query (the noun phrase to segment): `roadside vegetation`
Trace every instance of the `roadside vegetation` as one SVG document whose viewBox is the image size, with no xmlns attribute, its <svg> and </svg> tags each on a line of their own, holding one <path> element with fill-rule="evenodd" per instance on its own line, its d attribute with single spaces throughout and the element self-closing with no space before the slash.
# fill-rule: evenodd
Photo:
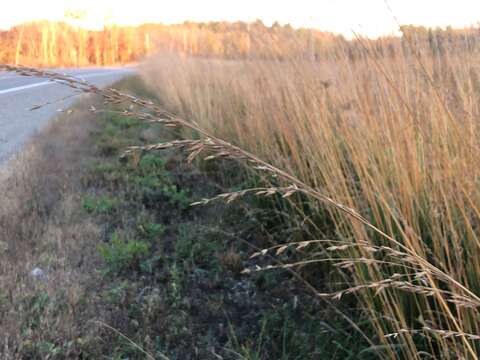
<svg viewBox="0 0 480 360">
<path fill-rule="evenodd" d="M 179 134 L 116 112 L 117 106 L 97 115 L 85 111 L 90 105 L 101 106 L 95 99 L 88 98 L 77 105 L 72 113 L 61 117 L 34 139 L 29 148 L 9 165 L 1 183 L 9 199 L 1 203 L 2 279 L 0 317 L 2 358 L 63 359 L 68 358 L 153 359 L 317 359 L 327 355 L 333 359 L 354 358 L 363 351 L 362 358 L 374 358 L 375 351 L 361 333 L 352 328 L 351 318 L 367 322 L 363 313 L 346 303 L 334 306 L 307 291 L 302 281 L 282 270 L 248 276 L 242 275 L 251 253 L 273 244 L 292 229 L 283 224 L 287 214 L 270 199 L 253 199 L 228 205 L 220 203 L 205 208 L 189 206 L 195 201 L 215 196 L 219 191 L 236 190 L 249 184 L 250 180 L 244 170 L 233 164 L 186 164 L 182 154 L 174 151 L 120 159 L 126 147 L 176 139 Z M 121 82 L 120 87 L 135 94 L 152 97 L 138 78 Z M 311 275 L 313 283 L 321 286 L 322 280 Z M 43 270 L 41 275 L 31 273 L 35 269 Z"/>
<path fill-rule="evenodd" d="M 75 304 L 73 319 L 88 319 L 73 336 L 73 353 L 88 356 L 106 355 L 115 358 L 219 358 L 230 359 L 306 358 L 477 359 L 480 352 L 478 232 L 480 205 L 478 153 L 478 125 L 480 84 L 475 47 L 468 37 L 442 39 L 430 32 L 417 35 L 405 27 L 402 40 L 369 42 L 358 38 L 354 47 L 336 49 L 319 57 L 236 59 L 232 60 L 164 55 L 149 58 L 140 70 L 144 85 L 138 78 L 122 85 L 133 97 L 111 89 L 100 90 L 75 79 L 34 69 L 6 68 L 27 75 L 40 75 L 103 97 L 110 107 L 104 110 L 94 106 L 97 123 L 87 141 L 88 157 L 82 153 L 75 207 L 80 219 L 91 225 L 89 268 L 94 284 L 85 291 L 86 305 L 79 311 Z M 38 320 L 13 343 L 31 346 L 38 355 L 38 342 L 23 335 L 39 336 L 39 329 L 60 316 L 51 294 L 35 297 L 32 313 L 48 314 L 45 321 Z M 43 207 L 33 207 L 34 219 L 45 211 Z M 10 309 L 14 296 L 8 295 L 6 309 Z M 58 341 L 42 340 L 55 348 Z"/>
<path fill-rule="evenodd" d="M 164 56 L 150 59 L 143 67 L 144 79 L 157 94 L 164 107 L 193 122 L 213 136 L 227 140 L 302 181 L 330 199 L 356 211 L 352 213 L 342 207 L 316 201 L 313 196 L 293 196 L 280 200 L 289 216 L 291 232 L 278 238 L 279 244 L 301 241 L 333 239 L 320 251 L 311 251 L 296 265 L 304 269 L 318 263 L 333 262 L 338 267 L 341 281 L 327 271 L 325 282 L 333 287 L 332 298 L 347 302 L 354 295 L 363 310 L 369 314 L 370 324 L 376 330 L 379 349 L 389 358 L 477 358 L 479 334 L 478 308 L 479 304 L 478 227 L 479 214 L 478 157 L 479 78 L 476 54 L 458 51 L 456 41 L 449 47 L 444 44 L 433 51 L 427 43 L 406 34 L 401 47 L 360 40 L 366 55 L 353 59 L 348 56 L 325 57 L 319 61 L 225 61 Z M 276 187 L 290 184 L 267 176 L 262 179 Z M 314 267 L 313 272 L 319 276 L 326 272 Z M 326 292 L 324 288 L 318 288 L 320 297 Z"/>
</svg>

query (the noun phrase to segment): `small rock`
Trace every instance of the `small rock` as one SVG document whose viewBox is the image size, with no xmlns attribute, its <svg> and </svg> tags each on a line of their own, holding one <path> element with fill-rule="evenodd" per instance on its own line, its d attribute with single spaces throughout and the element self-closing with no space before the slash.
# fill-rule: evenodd
<svg viewBox="0 0 480 360">
<path fill-rule="evenodd" d="M 37 267 L 30 272 L 30 274 L 34 279 L 42 281 L 46 281 L 48 278 L 44 270 L 41 269 Z"/>
</svg>

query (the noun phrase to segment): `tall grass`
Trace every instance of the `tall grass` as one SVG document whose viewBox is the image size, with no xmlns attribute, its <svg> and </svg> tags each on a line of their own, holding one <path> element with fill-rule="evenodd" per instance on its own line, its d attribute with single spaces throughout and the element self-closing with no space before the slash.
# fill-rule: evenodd
<svg viewBox="0 0 480 360">
<path fill-rule="evenodd" d="M 449 52 L 433 55 L 416 48 L 418 56 L 364 56 L 353 61 L 346 55 L 316 61 L 227 61 L 181 58 L 164 56 L 151 59 L 142 70 L 145 79 L 158 94 L 165 107 L 195 122 L 210 133 L 246 149 L 345 206 L 356 210 L 370 223 L 395 240 L 386 238 L 335 207 L 312 204 L 316 212 L 331 219 L 337 240 L 362 246 L 333 246 L 336 253 L 343 251 L 348 259 L 362 259 L 341 264 L 351 268 L 350 292 L 356 291 L 387 350 L 386 357 L 421 358 L 427 353 L 444 358 L 477 358 L 479 329 L 478 296 L 480 292 L 480 243 L 478 235 L 480 208 L 480 169 L 478 165 L 480 80 L 477 55 Z M 319 227 L 313 236 L 325 237 L 325 230 Z M 347 292 L 335 292 L 338 298 Z M 397 256 L 388 251 L 402 251 Z M 390 248 L 368 248 L 364 245 Z"/>
<path fill-rule="evenodd" d="M 447 52 L 433 56 L 421 53 L 417 55 L 385 56 L 367 55 L 352 60 L 347 54 L 317 61 L 227 61 L 165 57 L 151 59 L 142 70 L 145 79 L 158 94 L 165 108 L 176 113 L 178 117 L 149 102 L 127 96 L 112 90 L 101 90 L 71 78 L 37 70 L 7 67 L 6 70 L 49 77 L 86 91 L 100 94 L 109 102 L 128 102 L 148 108 L 149 114 L 130 108 L 125 114 L 186 129 L 184 136 L 194 136 L 195 140 L 177 141 L 140 148 L 147 151 L 171 147 L 186 149 L 190 159 L 206 153 L 211 157 L 233 158 L 263 172 L 268 183 L 252 192 L 260 196 L 279 193 L 294 205 L 295 213 L 310 230 L 310 238 L 290 245 L 293 250 L 305 249 L 314 244 L 325 244 L 323 251 L 307 254 L 308 258 L 290 266 L 328 261 L 334 264 L 347 282 L 345 286 L 328 293 L 322 289 L 317 292 L 319 296 L 340 299 L 355 293 L 377 333 L 377 354 L 382 357 L 416 359 L 434 357 L 449 359 L 478 357 L 480 289 L 480 270 L 478 229 L 480 210 L 478 152 L 478 126 L 480 86 L 476 56 Z M 220 196 L 230 200 L 249 192 L 241 191 Z M 280 255 L 285 249 L 284 244 L 265 251 Z"/>
</svg>

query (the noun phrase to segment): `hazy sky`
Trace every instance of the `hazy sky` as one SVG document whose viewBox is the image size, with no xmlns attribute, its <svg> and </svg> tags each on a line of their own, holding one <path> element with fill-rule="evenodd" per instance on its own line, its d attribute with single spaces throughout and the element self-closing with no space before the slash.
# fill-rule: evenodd
<svg viewBox="0 0 480 360">
<path fill-rule="evenodd" d="M 0 9 L 0 28 L 6 28 L 23 21 L 37 19 L 62 19 L 66 10 L 78 10 L 87 12 L 83 22 L 84 26 L 100 28 L 106 19 L 122 24 L 136 24 L 144 22 L 156 22 L 173 23 L 188 20 L 200 21 L 217 20 L 253 20 L 259 18 L 268 24 L 276 20 L 282 23 L 290 23 L 295 26 L 313 26 L 320 29 L 332 31 L 350 36 L 352 28 L 370 36 L 395 32 L 397 27 L 383 0 L 173 0 L 12 0 Z M 455 27 L 467 25 L 476 25 L 480 18 L 480 0 L 388 0 L 393 12 L 402 24 L 410 24 L 434 26 L 442 26 L 451 25 Z"/>
</svg>

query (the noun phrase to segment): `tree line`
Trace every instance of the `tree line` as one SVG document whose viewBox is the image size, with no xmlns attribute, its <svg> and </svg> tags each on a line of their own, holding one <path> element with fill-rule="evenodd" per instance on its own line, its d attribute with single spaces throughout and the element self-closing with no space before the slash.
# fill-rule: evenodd
<svg viewBox="0 0 480 360">
<path fill-rule="evenodd" d="M 231 59 L 260 59 L 273 58 L 278 59 L 299 58 L 315 60 L 325 57 L 332 57 L 348 55 L 352 60 L 366 56 L 369 51 L 376 56 L 404 56 L 418 50 L 425 51 L 440 55 L 448 51 L 464 51 L 471 52 L 480 50 L 480 32 L 479 28 L 456 29 L 431 29 L 409 25 L 402 27 L 403 37 L 384 37 L 377 40 L 360 41 L 356 40 L 348 41 L 343 36 L 311 29 L 293 27 L 276 23 L 269 27 L 259 20 L 252 23 L 240 22 L 231 23 L 225 22 L 193 23 L 189 22 L 174 25 L 148 24 L 134 27 L 110 25 L 100 30 L 89 30 L 63 22 L 38 21 L 22 24 L 5 31 L 0 31 L 0 62 L 38 66 L 98 66 L 133 63 L 150 54 L 158 52 L 168 52 L 189 56 L 212 57 Z"/>
<path fill-rule="evenodd" d="M 156 52 L 171 52 L 192 56 L 215 57 L 231 59 L 244 58 L 285 58 L 293 56 L 300 56 L 314 58 L 344 38 L 333 34 L 310 29 L 295 29 L 288 25 L 274 24 L 268 27 L 260 21 L 251 23 L 239 22 L 233 23 L 221 22 L 199 23 L 187 22 L 175 25 L 147 24 L 135 27 L 129 26 L 106 26 L 101 30 L 88 30 L 63 22 L 36 21 L 19 25 L 5 31 L 0 31 L 0 62 L 41 66 L 75 66 L 124 64 L 134 62 L 149 54 Z"/>
</svg>

